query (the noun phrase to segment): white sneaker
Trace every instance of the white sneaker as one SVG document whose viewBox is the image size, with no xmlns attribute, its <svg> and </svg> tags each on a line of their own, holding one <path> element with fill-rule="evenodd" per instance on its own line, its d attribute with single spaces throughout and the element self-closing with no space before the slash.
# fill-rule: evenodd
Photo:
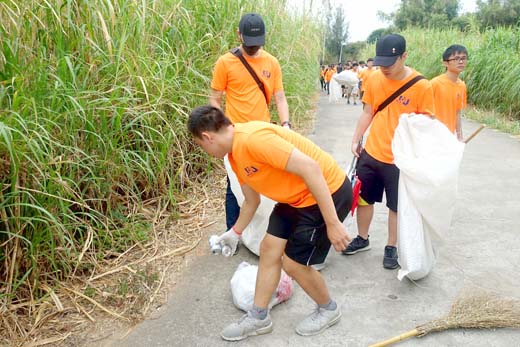
<svg viewBox="0 0 520 347">
<path fill-rule="evenodd" d="M 342 315 L 338 304 L 335 310 L 328 310 L 321 308 L 317 307 L 313 313 L 307 317 L 296 326 L 296 331 L 299 335 L 306 336 L 310 336 L 319 334 L 339 321 Z"/>
<path fill-rule="evenodd" d="M 240 318 L 238 322 L 229 325 L 221 332 L 221 336 L 224 340 L 231 341 L 237 341 L 242 340 L 250 336 L 252 336 L 270 333 L 273 329 L 273 325 L 269 313 L 266 318 L 262 320 L 254 318 L 248 313 Z"/>
</svg>

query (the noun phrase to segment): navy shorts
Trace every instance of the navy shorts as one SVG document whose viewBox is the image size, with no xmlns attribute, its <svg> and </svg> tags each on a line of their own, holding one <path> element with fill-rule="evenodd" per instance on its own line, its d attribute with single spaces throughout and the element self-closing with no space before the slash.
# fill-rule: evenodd
<svg viewBox="0 0 520 347">
<path fill-rule="evenodd" d="M 331 244 L 328 238 L 325 224 L 321 213 L 317 204 L 311 206 L 300 208 L 296 208 L 287 204 L 279 203 L 275 205 L 270 217 L 267 232 L 269 234 L 287 240 L 285 250 L 285 254 L 291 259 L 302 265 L 311 265 L 323 263 L 329 251 Z M 342 221 L 345 219 L 352 205 L 352 189 L 350 181 L 347 177 L 342 185 L 332 196 L 338 218 Z"/>
<path fill-rule="evenodd" d="M 356 170 L 357 175 L 361 182 L 362 182 L 360 196 L 369 204 L 373 204 L 376 202 L 382 202 L 383 192 L 384 190 L 386 197 L 386 206 L 392 211 L 397 212 L 398 202 L 398 192 L 399 170 L 395 164 L 388 164 L 377 160 L 371 156 L 365 151 L 363 151 L 360 156 Z"/>
</svg>

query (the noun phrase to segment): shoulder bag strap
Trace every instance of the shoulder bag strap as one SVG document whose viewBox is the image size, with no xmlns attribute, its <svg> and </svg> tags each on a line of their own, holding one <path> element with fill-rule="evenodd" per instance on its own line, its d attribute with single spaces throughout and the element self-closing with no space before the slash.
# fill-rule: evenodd
<svg viewBox="0 0 520 347">
<path fill-rule="evenodd" d="M 384 102 L 380 104 L 376 110 L 373 115 L 375 116 L 375 115 L 386 107 L 397 97 L 409 88 L 414 84 L 420 80 L 425 79 L 425 77 L 421 75 L 418 75 L 406 83 L 402 86 L 395 92 L 387 98 Z M 353 161 L 351 164 L 351 166 L 357 167 L 357 157 L 354 156 Z M 359 144 L 358 148 L 361 148 L 363 141 L 363 136 L 362 136 L 359 142 Z"/>
<path fill-rule="evenodd" d="M 237 57 L 238 57 L 243 64 L 249 72 L 253 78 L 264 95 L 267 104 L 269 104 L 267 95 L 264 84 L 259 78 L 253 69 L 243 56 L 241 51 L 239 47 L 236 47 L 232 49 L 231 48 L 230 52 Z"/>
<path fill-rule="evenodd" d="M 399 88 L 399 89 L 387 98 L 384 102 L 380 104 L 374 113 L 374 116 L 379 112 L 381 111 L 387 106 L 397 97 L 409 88 L 414 84 L 420 80 L 425 79 L 425 77 L 421 75 L 418 75 Z"/>
</svg>

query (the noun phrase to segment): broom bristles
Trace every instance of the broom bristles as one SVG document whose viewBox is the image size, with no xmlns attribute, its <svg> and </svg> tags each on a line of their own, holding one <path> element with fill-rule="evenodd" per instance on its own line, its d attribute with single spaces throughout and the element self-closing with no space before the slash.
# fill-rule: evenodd
<svg viewBox="0 0 520 347">
<path fill-rule="evenodd" d="M 463 292 L 453 304 L 449 313 L 445 316 L 417 327 L 420 333 L 418 336 L 424 336 L 430 332 L 456 328 L 479 328 L 483 329 L 500 328 L 520 328 L 520 301 L 516 299 L 499 297 L 497 294 L 481 290 L 471 289 Z"/>
</svg>

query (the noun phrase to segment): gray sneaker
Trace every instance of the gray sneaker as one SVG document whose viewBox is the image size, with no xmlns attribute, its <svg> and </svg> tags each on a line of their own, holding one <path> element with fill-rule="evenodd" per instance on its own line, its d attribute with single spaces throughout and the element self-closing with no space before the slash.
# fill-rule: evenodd
<svg viewBox="0 0 520 347">
<path fill-rule="evenodd" d="M 335 310 L 328 310 L 317 307 L 315 311 L 298 324 L 296 328 L 296 332 L 300 335 L 305 336 L 309 336 L 316 335 L 322 332 L 326 329 L 337 323 L 340 319 L 342 315 L 339 306 L 339 304 Z"/>
<path fill-rule="evenodd" d="M 250 336 L 265 334 L 272 332 L 273 326 L 271 319 L 269 315 L 264 319 L 262 320 L 251 317 L 249 313 L 240 318 L 238 322 L 229 325 L 221 332 L 221 336 L 224 340 L 231 341 L 237 341 L 242 340 Z"/>
<path fill-rule="evenodd" d="M 387 246 L 389 245 L 385 246 L 383 262 L 383 267 L 386 269 L 395 269 L 399 267 L 398 261 L 398 257 L 397 248 L 393 246 Z"/>
<path fill-rule="evenodd" d="M 320 271 L 324 269 L 325 267 L 326 269 L 327 264 L 324 262 L 322 263 L 311 265 L 316 271 Z"/>
<path fill-rule="evenodd" d="M 346 249 L 342 250 L 342 254 L 345 255 L 350 255 L 355 254 L 362 251 L 366 251 L 370 249 L 370 246 L 369 239 L 364 239 L 360 236 L 358 235 L 357 237 L 353 239 L 351 243 L 348 245 Z"/>
</svg>

